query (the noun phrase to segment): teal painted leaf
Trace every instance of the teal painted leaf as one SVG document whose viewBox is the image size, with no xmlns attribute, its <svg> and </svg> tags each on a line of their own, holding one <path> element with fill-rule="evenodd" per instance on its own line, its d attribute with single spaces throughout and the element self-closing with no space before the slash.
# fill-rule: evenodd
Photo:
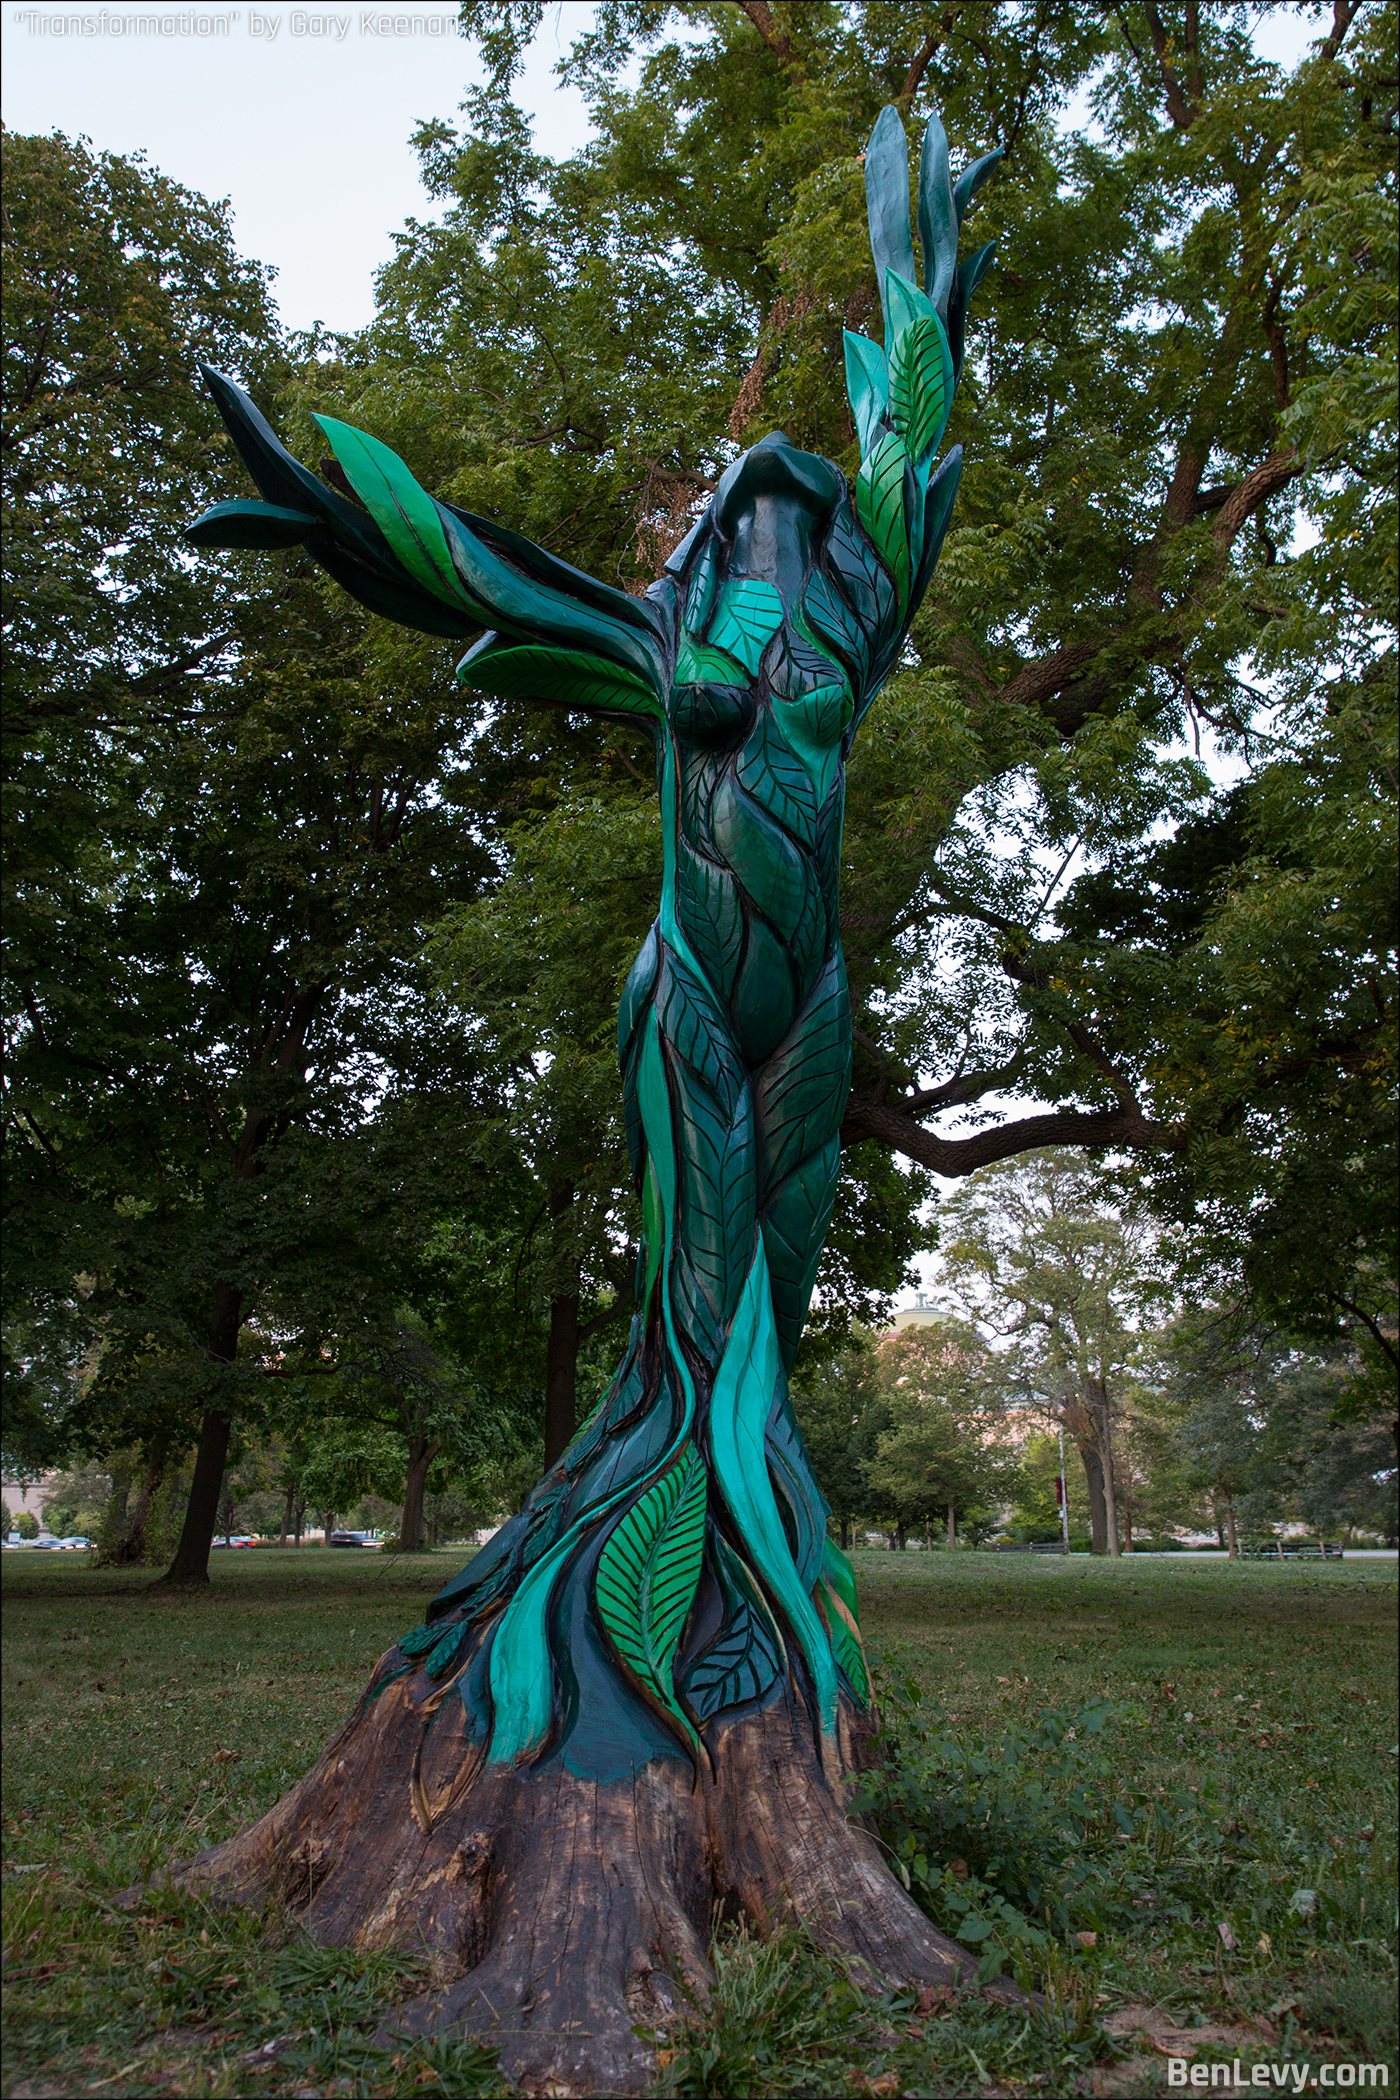
<svg viewBox="0 0 1400 2100">
<path fill-rule="evenodd" d="M 715 1568 L 725 1603 L 725 1616 L 718 1636 L 691 1666 L 682 1688 L 684 1698 L 701 1726 L 717 1713 L 763 1696 L 786 1667 L 786 1655 L 780 1632 L 757 1587 L 739 1557 L 716 1535 L 713 1542 Z"/>
<path fill-rule="evenodd" d="M 847 330 L 843 331 L 847 393 L 856 425 L 862 459 L 866 457 L 878 440 L 880 423 L 888 408 L 889 384 L 885 354 L 881 348 L 866 337 Z"/>
<path fill-rule="evenodd" d="M 899 335 L 920 321 L 939 317 L 932 302 L 912 283 L 890 271 L 886 281 L 887 313 L 886 350 L 890 352 Z"/>
<path fill-rule="evenodd" d="M 469 1629 L 466 1622 L 447 1628 L 427 1656 L 424 1667 L 429 1677 L 435 1679 L 448 1673 L 454 1666 L 466 1641 Z"/>
<path fill-rule="evenodd" d="M 860 607 L 852 608 L 819 571 L 814 571 L 807 583 L 799 614 L 799 623 L 809 630 L 815 646 L 824 646 L 838 657 L 848 669 L 853 684 L 859 692 L 865 685 L 870 665 L 869 630 L 859 617 Z M 892 601 L 896 595 L 893 586 L 879 570 Z"/>
<path fill-rule="evenodd" d="M 878 648 L 885 635 L 894 632 L 899 626 L 899 600 L 891 580 L 847 507 L 842 509 L 829 532 L 825 560 L 843 596 L 854 609 L 873 646 Z"/>
<path fill-rule="evenodd" d="M 680 1460 L 637 1501 L 613 1529 L 599 1557 L 595 1586 L 597 1608 L 614 1646 L 634 1677 L 665 1708 L 692 1742 L 695 1734 L 676 1697 L 672 1676 L 676 1650 L 698 1582 L 703 1551 L 707 1493 L 705 1468 L 693 1446 L 688 1443 Z"/>
<path fill-rule="evenodd" d="M 676 914 L 697 962 L 704 970 L 717 997 L 727 1001 L 742 957 L 744 937 L 743 915 L 734 878 L 727 871 L 678 840 Z"/>
<path fill-rule="evenodd" d="M 242 499 L 216 504 L 185 530 L 183 537 L 193 545 L 206 548 L 240 548 L 273 551 L 299 544 L 309 532 L 321 527 L 324 521 L 307 512 Z"/>
<path fill-rule="evenodd" d="M 437 597 L 456 607 L 471 603 L 457 577 L 443 525 L 436 506 L 395 453 L 380 441 L 332 417 L 315 417 L 353 488 L 380 527 L 394 552 L 412 576 Z"/>
<path fill-rule="evenodd" d="M 1004 149 L 998 148 L 981 157 L 967 168 L 954 186 L 953 197 L 958 225 L 960 229 L 973 204 L 980 189 L 1003 159 Z"/>
<path fill-rule="evenodd" d="M 399 1651 L 408 1657 L 417 1657 L 426 1654 L 435 1647 L 441 1637 L 441 1627 L 424 1625 L 414 1629 L 401 1638 L 398 1643 Z"/>
<path fill-rule="evenodd" d="M 910 216 L 910 192 L 907 139 L 901 115 L 893 105 L 886 105 L 875 124 L 864 155 L 864 174 L 871 251 L 884 304 L 886 277 L 892 271 L 912 282 L 915 272 Z"/>
<path fill-rule="evenodd" d="M 659 716 L 661 709 L 654 692 L 644 680 L 617 665 L 582 651 L 542 646 L 507 647 L 491 635 L 471 649 L 456 667 L 459 681 L 473 690 L 555 704 L 581 711 L 602 711 Z"/>
<path fill-rule="evenodd" d="M 765 647 L 782 624 L 784 616 L 782 599 L 773 585 L 756 578 L 728 582 L 721 594 L 717 611 L 710 622 L 709 641 L 733 655 L 751 675 L 756 675 Z"/>
<path fill-rule="evenodd" d="M 890 419 L 903 438 L 916 468 L 934 452 L 945 427 L 953 394 L 952 358 L 941 322 L 935 316 L 916 322 L 897 337 L 890 361 Z"/>
<path fill-rule="evenodd" d="M 817 802 L 809 773 L 771 718 L 761 718 L 739 756 L 735 770 L 740 786 L 802 844 L 811 849 L 815 847 Z"/>
<path fill-rule="evenodd" d="M 716 543 L 712 538 L 705 547 L 688 586 L 684 615 L 684 625 L 689 635 L 698 636 L 702 634 L 714 604 L 718 575 Z"/>
<path fill-rule="evenodd" d="M 909 527 L 904 504 L 904 475 L 908 457 L 903 439 L 890 433 L 862 467 L 855 486 L 855 505 L 860 521 L 895 582 L 901 601 L 907 601 L 909 580 Z"/>
<path fill-rule="evenodd" d="M 918 227 L 923 256 L 925 288 L 940 314 L 946 314 L 949 292 L 954 279 L 958 241 L 959 220 L 950 179 L 947 136 L 936 113 L 927 120 L 921 156 L 918 201 Z"/>
<path fill-rule="evenodd" d="M 719 783 L 711 804 L 711 827 L 720 856 L 734 872 L 748 897 L 784 941 L 790 936 L 799 921 L 812 879 L 808 857 L 754 799 L 744 793 L 727 774 Z"/>
<path fill-rule="evenodd" d="M 746 1093 L 746 1076 L 712 991 L 672 954 L 667 955 L 665 969 L 659 982 L 654 1010 L 659 1033 L 675 1056 L 685 1063 L 720 1105 L 727 1125 Z"/>
<path fill-rule="evenodd" d="M 673 680 L 675 686 L 703 683 L 733 685 L 741 668 L 738 652 L 728 653 L 717 647 L 694 643 L 687 639 L 683 641 L 678 654 Z"/>
<path fill-rule="evenodd" d="M 839 1138 L 833 1134 L 826 1144 L 806 1153 L 796 1170 L 775 1188 L 770 1184 L 765 1190 L 761 1232 L 769 1269 L 775 1320 L 785 1364 L 790 1368 L 802 1336 L 819 1258 L 836 1192 L 840 1158 Z"/>
</svg>

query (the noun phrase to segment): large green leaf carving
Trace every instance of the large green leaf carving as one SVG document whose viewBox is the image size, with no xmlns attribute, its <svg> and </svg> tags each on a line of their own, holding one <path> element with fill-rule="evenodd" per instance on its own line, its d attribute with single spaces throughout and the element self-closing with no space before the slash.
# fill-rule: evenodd
<svg viewBox="0 0 1400 2100">
<path fill-rule="evenodd" d="M 795 838 L 810 850 L 815 846 L 817 803 L 811 777 L 771 717 L 761 717 L 739 757 L 735 771 L 739 784 Z"/>
<path fill-rule="evenodd" d="M 243 549 L 274 551 L 297 545 L 323 522 L 308 512 L 239 499 L 216 504 L 185 530 L 184 536 L 191 544 L 204 548 Z"/>
<path fill-rule="evenodd" d="M 454 606 L 470 602 L 456 574 L 444 529 L 435 504 L 392 450 L 377 439 L 333 418 L 315 417 L 353 488 L 379 525 L 395 554 L 413 577 L 435 595 Z"/>
<path fill-rule="evenodd" d="M 890 419 L 904 440 L 917 468 L 934 451 L 945 426 L 953 392 L 952 359 L 942 325 L 936 315 L 917 321 L 897 337 L 889 363 Z"/>
<path fill-rule="evenodd" d="M 756 675 L 766 644 L 782 625 L 784 612 L 782 600 L 774 585 L 755 579 L 742 579 L 726 584 L 711 622 L 708 638 L 713 645 L 727 651 L 738 660 L 751 675 Z"/>
<path fill-rule="evenodd" d="M 786 1653 L 779 1627 L 741 1560 L 717 1534 L 713 1540 L 714 1566 L 726 1609 L 719 1634 L 690 1667 L 682 1688 L 684 1699 L 701 1725 L 712 1715 L 764 1695 L 786 1667 Z"/>
<path fill-rule="evenodd" d="M 477 645 L 457 666 L 458 679 L 473 689 L 500 695 L 553 703 L 582 711 L 613 710 L 630 714 L 659 715 L 660 707 L 653 690 L 638 676 L 587 652 L 539 646 L 504 647 L 493 639 Z"/>
<path fill-rule="evenodd" d="M 672 1679 L 675 1654 L 698 1581 L 703 1551 L 706 1504 L 706 1471 L 693 1445 L 687 1445 L 679 1461 L 632 1506 L 612 1530 L 599 1558 L 594 1588 L 599 1614 L 618 1653 L 643 1689 L 649 1692 L 693 1743 L 695 1733 L 677 1700 Z"/>
<path fill-rule="evenodd" d="M 901 602 L 907 601 L 909 578 L 909 529 L 904 500 L 904 475 L 908 457 L 903 439 L 893 434 L 886 436 L 863 466 L 855 484 L 855 506 L 861 522 L 895 582 Z"/>
</svg>

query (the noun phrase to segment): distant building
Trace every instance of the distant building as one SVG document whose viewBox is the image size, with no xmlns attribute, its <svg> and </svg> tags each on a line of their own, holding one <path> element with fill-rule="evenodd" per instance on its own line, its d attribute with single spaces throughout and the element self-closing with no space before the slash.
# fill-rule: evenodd
<svg viewBox="0 0 1400 2100">
<path fill-rule="evenodd" d="M 0 1481 L 0 1493 L 13 1518 L 25 1511 L 42 1523 L 42 1506 L 45 1496 L 51 1492 L 58 1474 L 52 1472 L 26 1485 L 7 1477 Z"/>
<path fill-rule="evenodd" d="M 950 1316 L 930 1303 L 924 1293 L 918 1293 L 913 1306 L 896 1309 L 890 1331 L 897 1332 L 913 1328 L 922 1328 L 946 1323 Z"/>
</svg>

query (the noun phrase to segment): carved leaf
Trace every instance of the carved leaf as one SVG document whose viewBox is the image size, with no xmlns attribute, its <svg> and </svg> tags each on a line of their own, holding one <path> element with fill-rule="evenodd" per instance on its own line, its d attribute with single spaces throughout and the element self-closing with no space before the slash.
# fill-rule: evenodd
<svg viewBox="0 0 1400 2100">
<path fill-rule="evenodd" d="M 855 504 L 860 521 L 895 582 L 901 602 L 907 601 L 909 577 L 909 531 L 904 502 L 904 475 L 908 457 L 903 439 L 893 434 L 886 436 L 862 468 L 855 485 Z"/>
<path fill-rule="evenodd" d="M 536 645 L 504 648 L 493 644 L 464 658 L 458 675 L 472 689 L 506 697 L 522 697 L 584 710 L 656 715 L 660 712 L 655 694 L 643 680 L 614 664 L 586 652 Z"/>
<path fill-rule="evenodd" d="M 896 430 L 902 435 L 916 467 L 933 453 L 945 427 L 953 390 L 952 360 L 942 325 L 936 316 L 915 323 L 897 338 L 890 361 L 890 415 Z"/>
<path fill-rule="evenodd" d="M 681 1690 L 701 1726 L 714 1714 L 765 1694 L 783 1669 L 786 1658 L 779 1632 L 741 1561 L 718 1536 L 714 1541 L 716 1570 L 726 1604 L 725 1618 L 718 1636 L 690 1667 Z"/>
<path fill-rule="evenodd" d="M 675 1653 L 699 1577 L 703 1549 L 706 1506 L 706 1471 L 693 1446 L 688 1444 L 680 1460 L 638 1500 L 614 1528 L 599 1557 L 595 1586 L 598 1611 L 617 1651 L 638 1682 L 667 1710 L 689 1738 L 694 1734 L 676 1698 L 672 1678 Z"/>
<path fill-rule="evenodd" d="M 783 826 L 785 830 L 809 849 L 815 846 L 817 803 L 810 775 L 771 719 L 760 720 L 736 763 L 736 777 L 746 792 Z"/>
<path fill-rule="evenodd" d="M 709 642 L 734 656 L 750 675 L 755 675 L 768 642 L 781 626 L 784 616 L 782 600 L 774 585 L 755 579 L 729 581 L 721 594 L 718 609 L 710 623 Z"/>
<path fill-rule="evenodd" d="M 736 682 L 736 674 L 741 662 L 737 654 L 704 644 L 697 644 L 688 639 L 683 642 L 678 655 L 673 680 L 675 686 L 704 683 L 731 685 Z"/>
<path fill-rule="evenodd" d="M 843 333 L 847 393 L 856 425 L 862 459 L 868 456 L 878 440 L 881 420 L 889 407 L 889 376 L 884 352 L 868 338 L 845 329 Z"/>
<path fill-rule="evenodd" d="M 456 607 L 472 604 L 458 579 L 437 507 L 396 454 L 380 441 L 332 417 L 315 417 L 353 488 L 382 530 L 396 556 L 415 579 L 438 598 Z"/>
</svg>

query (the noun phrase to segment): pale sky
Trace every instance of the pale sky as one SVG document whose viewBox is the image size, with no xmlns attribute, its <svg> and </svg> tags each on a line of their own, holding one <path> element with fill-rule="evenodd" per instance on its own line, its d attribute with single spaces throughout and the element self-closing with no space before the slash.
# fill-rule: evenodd
<svg viewBox="0 0 1400 2100">
<path fill-rule="evenodd" d="M 430 218 L 439 211 L 420 188 L 408 135 L 423 117 L 455 119 L 463 88 L 476 74 L 468 46 L 455 34 L 456 0 L 402 0 L 397 9 L 342 3 L 322 8 L 212 0 L 73 1 L 66 5 L 0 0 L 4 66 L 0 110 L 15 131 L 84 133 L 96 147 L 125 155 L 142 148 L 159 171 L 206 196 L 233 200 L 235 238 L 241 253 L 276 266 L 278 304 L 289 327 L 357 328 L 373 316 L 373 271 L 393 254 L 392 235 L 409 217 Z M 516 92 L 543 151 L 558 159 L 576 150 L 590 134 L 582 99 L 552 78 L 552 67 L 593 16 L 592 0 L 557 0 L 547 10 Z M 1262 7 L 1255 41 L 1266 56 L 1291 67 L 1323 25 L 1321 4 Z M 142 17 L 172 25 L 174 34 L 130 33 Z"/>
<path fill-rule="evenodd" d="M 456 28 L 457 0 L 407 0 L 396 9 L 344 4 L 320 9 L 201 0 L 51 4 L 0 0 L 4 36 L 2 109 L 6 125 L 24 133 L 84 133 L 98 149 L 127 154 L 143 148 L 160 172 L 209 197 L 233 200 L 235 241 L 242 254 L 277 266 L 275 291 L 286 324 L 355 329 L 373 316 L 373 272 L 393 254 L 392 234 L 409 218 L 440 215 L 420 185 L 409 135 L 423 117 L 455 118 L 465 85 L 480 74 Z M 541 148 L 556 158 L 575 151 L 590 133 L 581 98 L 551 78 L 551 68 L 592 16 L 591 0 L 558 0 L 546 13 L 516 97 L 534 118 Z M 122 33 L 114 24 L 137 17 L 170 21 L 178 31 L 170 36 Z M 416 33 L 372 35 L 365 20 L 420 25 Z M 95 35 L 55 33 L 63 20 L 95 23 Z M 200 36 L 199 21 L 228 27 Z"/>
</svg>

